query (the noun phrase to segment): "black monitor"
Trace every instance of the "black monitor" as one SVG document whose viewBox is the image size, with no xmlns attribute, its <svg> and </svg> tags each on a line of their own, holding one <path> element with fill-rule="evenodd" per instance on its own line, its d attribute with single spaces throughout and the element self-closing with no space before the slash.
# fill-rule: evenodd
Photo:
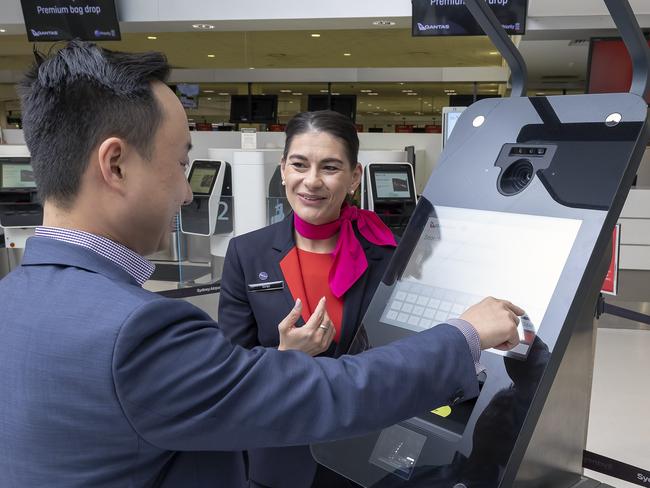
<svg viewBox="0 0 650 488">
<path fill-rule="evenodd" d="M 350 118 L 353 122 L 356 121 L 356 95 L 331 95 L 331 107 L 330 107 L 327 94 L 310 94 L 308 97 L 308 111 L 332 110 L 342 114 Z"/>
<path fill-rule="evenodd" d="M 192 167 L 188 180 L 193 193 L 196 196 L 209 196 L 211 193 L 216 180 L 219 167 L 211 163 L 207 164 L 196 161 Z"/>
<path fill-rule="evenodd" d="M 463 1 L 455 0 L 412 0 L 412 36 L 467 36 L 484 35 L 483 31 Z M 525 35 L 526 20 L 528 0 L 489 0 L 488 4 L 507 33 L 513 35 Z"/>
<path fill-rule="evenodd" d="M 3 190 L 13 190 L 36 189 L 36 184 L 32 167 L 30 163 L 30 158 L 24 158 L 0 158 L 0 184 Z"/>
<path fill-rule="evenodd" d="M 276 122 L 277 114 L 278 99 L 277 95 L 251 95 L 249 108 L 249 95 L 231 95 L 230 120 L 231 123 L 272 123 Z"/>
<path fill-rule="evenodd" d="M 21 0 L 21 4 L 29 42 L 45 42 L 76 39 L 91 41 L 112 41 L 121 40 L 120 30 L 114 0 L 87 0 L 80 2 L 65 0 Z"/>
</svg>

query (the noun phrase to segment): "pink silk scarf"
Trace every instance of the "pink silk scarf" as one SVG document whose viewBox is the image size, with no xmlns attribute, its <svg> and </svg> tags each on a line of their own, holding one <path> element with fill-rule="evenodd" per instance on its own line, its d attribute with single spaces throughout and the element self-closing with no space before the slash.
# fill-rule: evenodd
<svg viewBox="0 0 650 488">
<path fill-rule="evenodd" d="M 342 207 L 340 217 L 332 222 L 320 225 L 314 225 L 302 220 L 294 211 L 294 226 L 297 232 L 302 236 L 309 239 L 318 240 L 327 239 L 340 231 L 336 247 L 333 253 L 334 260 L 329 275 L 329 285 L 334 296 L 341 298 L 363 274 L 367 270 L 368 264 L 364 251 L 353 230 L 352 222 L 356 220 L 358 230 L 365 239 L 376 245 L 397 247 L 396 241 L 391 231 L 374 212 L 359 209 L 346 203 Z"/>
</svg>

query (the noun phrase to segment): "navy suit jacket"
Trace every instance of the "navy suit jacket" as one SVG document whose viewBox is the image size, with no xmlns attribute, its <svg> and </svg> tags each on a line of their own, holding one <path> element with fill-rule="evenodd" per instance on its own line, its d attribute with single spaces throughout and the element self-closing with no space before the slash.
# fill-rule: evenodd
<svg viewBox="0 0 650 488">
<path fill-rule="evenodd" d="M 0 477 L 3 487 L 237 487 L 245 485 L 242 449 L 302 444 L 353 435 L 393 423 L 461 396 L 478 394 L 472 358 L 462 333 L 445 324 L 410 338 L 354 356 L 314 359 L 302 353 L 258 347 L 251 350 L 232 345 L 204 312 L 186 302 L 168 299 L 142 289 L 126 272 L 108 260 L 85 248 L 45 238 L 29 239 L 21 266 L 0 281 Z"/>
</svg>

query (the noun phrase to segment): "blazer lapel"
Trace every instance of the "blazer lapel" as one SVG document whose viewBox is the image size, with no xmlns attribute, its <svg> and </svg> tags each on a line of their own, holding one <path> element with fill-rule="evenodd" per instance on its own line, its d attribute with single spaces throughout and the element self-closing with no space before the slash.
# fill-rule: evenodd
<svg viewBox="0 0 650 488">
<path fill-rule="evenodd" d="M 382 258 L 375 254 L 375 247 L 363 238 L 357 232 L 357 237 L 362 244 L 368 263 L 368 269 L 348 291 L 344 296 L 344 302 L 342 322 L 342 328 L 339 342 L 335 351 L 335 357 L 342 355 L 347 353 L 363 318 L 360 313 L 363 306 L 364 299 L 372 297 L 366 297 L 367 293 L 368 278 L 372 271 L 373 264 Z"/>
<path fill-rule="evenodd" d="M 293 212 L 290 212 L 281 223 L 276 226 L 274 235 L 272 237 L 271 245 L 276 254 L 276 258 L 273 265 L 278 276 L 282 276 L 285 282 L 285 288 L 281 291 L 289 311 L 294 307 L 294 300 L 286 279 L 280 265 L 281 260 L 295 247 L 295 242 L 293 230 Z M 301 316 L 295 325 L 304 325 L 304 321 Z"/>
</svg>

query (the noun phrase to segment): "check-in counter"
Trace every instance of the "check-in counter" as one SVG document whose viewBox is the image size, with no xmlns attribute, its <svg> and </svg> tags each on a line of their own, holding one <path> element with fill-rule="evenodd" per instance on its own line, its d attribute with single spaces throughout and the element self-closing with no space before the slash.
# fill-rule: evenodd
<svg viewBox="0 0 650 488">
<path fill-rule="evenodd" d="M 621 226 L 621 239 L 619 263 L 620 269 L 643 270 L 650 270 L 650 187 L 631 189 L 619 219 Z"/>
</svg>

